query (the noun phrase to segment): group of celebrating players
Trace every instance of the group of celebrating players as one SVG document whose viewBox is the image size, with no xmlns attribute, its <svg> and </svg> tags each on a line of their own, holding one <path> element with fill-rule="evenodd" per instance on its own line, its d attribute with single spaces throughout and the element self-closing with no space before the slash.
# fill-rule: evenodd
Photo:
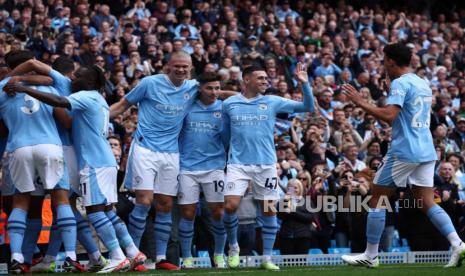
<svg viewBox="0 0 465 276">
<path fill-rule="evenodd" d="M 5 59 L 10 70 L 0 83 L 0 115 L 8 132 L 3 167 L 2 197 L 12 206 L 7 220 L 11 251 L 11 270 L 18 273 L 51 271 L 62 242 L 65 250 L 64 270 L 75 272 L 94 271 L 102 273 L 144 269 L 145 255 L 138 250 L 150 207 L 155 204 L 156 214 L 154 224 L 157 269 L 176 270 L 177 266 L 166 261 L 167 244 L 171 234 L 173 199 L 177 195 L 181 213 L 178 230 L 184 268 L 194 268 L 191 252 L 196 207 L 202 190 L 212 217 L 211 231 L 215 241 L 214 266 L 218 268 L 237 268 L 240 263 L 237 235 L 238 221 L 236 213 L 242 197 L 251 182 L 254 198 L 259 202 L 262 227 L 263 252 L 262 269 L 280 270 L 272 261 L 271 255 L 278 227 L 276 212 L 265 207 L 279 199 L 274 135 L 276 113 L 314 112 L 313 96 L 305 64 L 297 64 L 295 76 L 303 93 L 303 101 L 299 102 L 275 96 L 263 96 L 268 85 L 266 72 L 260 67 L 250 66 L 243 69 L 243 87 L 241 93 L 220 90 L 220 78 L 212 74 L 200 75 L 197 80 L 190 80 L 191 56 L 182 51 L 172 53 L 166 67 L 166 73 L 146 77 L 127 95 L 110 107 L 99 92 L 106 82 L 102 72 L 97 66 L 74 69 L 73 61 L 60 56 L 51 67 L 32 58 L 32 54 L 26 51 L 10 52 Z M 393 142 L 383 164 L 377 172 L 367 225 L 367 249 L 363 254 L 342 257 L 348 264 L 374 267 L 378 265 L 378 244 L 384 227 L 385 211 L 378 203 L 379 197 L 390 194 L 397 187 L 411 184 L 415 195 L 424 199 L 424 210 L 433 222 L 452 244 L 452 256 L 448 266 L 459 266 L 465 257 L 465 246 L 458 236 L 448 216 L 433 200 L 432 193 L 435 153 L 429 128 L 429 110 L 431 106 L 431 91 L 425 82 L 409 71 L 411 53 L 409 48 L 399 43 L 385 46 L 385 68 L 392 82 L 386 107 L 376 107 L 366 103 L 350 85 L 342 87 L 348 98 L 374 116 L 393 125 Z M 136 192 L 135 206 L 126 226 L 112 209 L 117 200 L 116 181 L 117 165 L 107 138 L 109 119 L 124 113 L 131 105 L 138 105 L 138 124 L 130 150 L 124 183 L 126 188 Z M 41 262 L 29 268 L 39 231 L 28 231 L 41 225 L 32 204 L 43 199 L 45 191 L 50 193 L 54 210 L 54 223 L 46 255 Z M 89 256 L 89 266 L 82 266 L 75 256 L 76 239 L 84 246 Z M 109 261 L 101 255 L 92 237 L 89 222 L 109 252 Z M 76 209 L 75 203 L 78 196 L 82 197 L 87 212 L 87 221 Z M 226 241 L 229 247 L 228 256 L 224 256 Z"/>
</svg>

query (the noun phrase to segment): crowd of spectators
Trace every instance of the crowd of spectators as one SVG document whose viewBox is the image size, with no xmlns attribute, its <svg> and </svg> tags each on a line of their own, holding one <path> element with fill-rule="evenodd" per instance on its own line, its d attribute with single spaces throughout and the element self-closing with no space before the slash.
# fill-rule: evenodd
<svg viewBox="0 0 465 276">
<path fill-rule="evenodd" d="M 460 235 L 465 239 L 465 172 L 464 168 L 465 128 L 465 9 L 455 5 L 436 10 L 429 1 L 358 1 L 352 6 L 349 1 L 273 0 L 269 1 L 199 0 L 188 1 L 136 0 L 93 1 L 87 0 L 0 0 L 0 60 L 12 49 L 30 49 L 38 59 L 49 64 L 61 54 L 72 58 L 78 66 L 95 64 L 103 69 L 106 77 L 105 98 L 109 104 L 116 102 L 133 88 L 145 76 L 161 73 L 171 52 L 183 50 L 191 54 L 193 62 L 192 78 L 203 72 L 216 72 L 222 77 L 222 89 L 241 91 L 241 70 L 251 64 L 264 67 L 269 77 L 268 94 L 296 100 L 303 99 L 293 74 L 298 61 L 307 64 L 317 108 L 314 114 L 278 114 L 275 137 L 282 199 L 304 198 L 313 202 L 323 195 L 340 195 L 346 208 L 351 205 L 350 195 L 369 196 L 374 173 L 391 143 L 391 128 L 348 101 L 340 89 L 341 84 L 349 83 L 358 89 L 365 99 L 377 105 L 384 104 L 390 86 L 383 68 L 383 45 L 403 41 L 414 52 L 411 63 L 412 70 L 428 82 L 433 92 L 430 128 L 434 138 L 438 158 L 435 182 L 435 199 L 451 217 Z M 363 250 L 365 243 L 366 212 L 312 212 L 300 207 L 294 212 L 280 212 L 281 230 L 275 247 L 288 254 L 307 252 L 309 248 L 319 248 L 326 252 L 333 239 L 338 247 L 351 247 L 354 252 Z M 395 230 L 408 241 L 412 250 L 437 250 L 447 248 L 447 243 L 419 210 L 407 207 L 411 195 L 408 189 L 399 191 L 391 201 L 397 208 L 389 214 L 381 248 L 385 251 L 389 250 Z M 110 143 L 119 164 L 119 184 L 123 179 L 132 135 L 137 125 L 137 107 L 112 120 Z M 260 223 L 256 218 L 253 200 L 246 197 L 240 212 L 240 237 L 246 247 L 242 252 L 260 251 L 259 239 L 254 240 L 250 233 L 259 232 Z M 130 208 L 131 192 L 121 189 L 119 209 Z M 209 224 L 200 219 L 196 225 L 197 233 L 203 229 L 201 223 Z M 200 238 L 196 248 L 209 247 Z M 205 213 L 206 208 L 199 207 L 199 217 Z"/>
</svg>

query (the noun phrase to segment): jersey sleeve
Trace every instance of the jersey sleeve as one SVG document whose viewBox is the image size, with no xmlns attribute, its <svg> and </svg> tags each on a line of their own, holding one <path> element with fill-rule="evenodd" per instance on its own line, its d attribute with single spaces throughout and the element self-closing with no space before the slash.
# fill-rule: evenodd
<svg viewBox="0 0 465 276">
<path fill-rule="evenodd" d="M 71 105 L 71 109 L 74 111 L 80 110 L 84 110 L 91 106 L 93 102 L 94 102 L 92 98 L 89 94 L 89 92 L 83 92 L 78 92 L 66 97 L 69 101 Z"/>
<path fill-rule="evenodd" d="M 273 97 L 273 100 L 277 102 L 276 105 L 276 113 L 283 113 L 306 112 L 314 112 L 314 102 L 312 90 L 308 82 L 302 85 L 303 95 L 303 102 L 301 102 L 279 97 Z"/>
<path fill-rule="evenodd" d="M 70 79 L 64 76 L 59 72 L 53 69 L 49 72 L 49 76 L 53 79 L 53 86 L 57 91 L 58 89 L 59 94 L 63 96 L 68 96 L 70 93 Z"/>
<path fill-rule="evenodd" d="M 400 81 L 397 79 L 391 83 L 390 91 L 386 104 L 389 105 L 397 105 L 401 107 L 403 107 L 403 106 L 407 92 L 407 91 Z"/>
<path fill-rule="evenodd" d="M 146 95 L 148 88 L 148 82 L 146 78 L 145 78 L 141 80 L 141 82 L 126 95 L 125 98 L 130 104 L 135 104 L 141 101 Z M 152 89 L 156 89 L 155 85 Z"/>
</svg>

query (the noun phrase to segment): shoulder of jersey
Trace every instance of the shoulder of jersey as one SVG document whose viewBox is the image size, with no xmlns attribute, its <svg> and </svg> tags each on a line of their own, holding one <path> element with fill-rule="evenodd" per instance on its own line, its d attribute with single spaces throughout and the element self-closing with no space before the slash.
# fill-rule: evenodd
<svg viewBox="0 0 465 276">
<path fill-rule="evenodd" d="M 232 102 L 236 101 L 240 98 L 239 97 L 240 94 L 236 95 L 226 98 L 228 99 L 225 100 L 221 102 L 224 104 L 228 104 Z"/>
</svg>

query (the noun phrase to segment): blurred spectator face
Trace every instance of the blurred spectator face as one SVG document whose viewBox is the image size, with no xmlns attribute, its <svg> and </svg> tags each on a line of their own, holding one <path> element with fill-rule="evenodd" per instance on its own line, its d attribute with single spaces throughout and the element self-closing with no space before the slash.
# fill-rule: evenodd
<svg viewBox="0 0 465 276">
<path fill-rule="evenodd" d="M 371 169 L 375 171 L 378 169 L 381 164 L 381 161 L 377 159 L 375 159 L 371 161 L 370 168 Z"/>
<path fill-rule="evenodd" d="M 121 144 L 119 140 L 114 138 L 109 138 L 108 141 L 112 149 L 114 148 L 121 149 Z"/>
<path fill-rule="evenodd" d="M 179 40 L 175 41 L 173 43 L 173 51 L 176 52 L 181 51 L 183 47 L 183 43 Z"/>
<path fill-rule="evenodd" d="M 379 143 L 377 142 L 372 142 L 367 149 L 367 155 L 373 156 L 377 156 L 380 155 L 381 151 L 381 148 Z"/>
<path fill-rule="evenodd" d="M 454 170 L 454 171 L 458 171 L 460 168 L 461 163 L 459 158 L 456 156 L 452 155 L 448 157 L 448 162 L 453 166 Z"/>
<path fill-rule="evenodd" d="M 122 151 L 121 148 L 112 148 L 112 152 L 116 160 L 117 164 L 119 164 L 121 160 L 121 155 Z"/>
<path fill-rule="evenodd" d="M 355 162 L 357 160 L 358 152 L 358 147 L 354 145 L 355 146 L 348 147 L 344 152 L 345 157 L 352 162 Z"/>
<path fill-rule="evenodd" d="M 95 63 L 98 67 L 103 68 L 104 68 L 105 64 L 105 60 L 103 56 L 97 56 L 95 60 Z"/>
<path fill-rule="evenodd" d="M 464 133 L 465 131 L 465 120 L 461 119 L 460 119 L 457 124 L 457 127 L 458 131 Z"/>
<path fill-rule="evenodd" d="M 278 84 L 278 89 L 280 93 L 281 94 L 283 95 L 288 92 L 288 84 L 284 81 L 280 81 Z"/>
<path fill-rule="evenodd" d="M 438 139 L 444 139 L 446 137 L 447 133 L 447 128 L 443 125 L 439 125 L 434 131 L 434 137 Z"/>
<path fill-rule="evenodd" d="M 442 162 L 439 169 L 439 174 L 445 181 L 449 182 L 454 174 L 454 168 L 451 163 L 447 162 Z"/>
<path fill-rule="evenodd" d="M 322 92 L 319 98 L 319 101 L 321 105 L 325 107 L 329 106 L 333 98 L 333 96 L 331 92 L 327 90 L 323 92 Z"/>
<path fill-rule="evenodd" d="M 334 123 L 340 124 L 345 123 L 346 119 L 345 112 L 342 110 L 336 110 L 334 113 Z"/>
</svg>

